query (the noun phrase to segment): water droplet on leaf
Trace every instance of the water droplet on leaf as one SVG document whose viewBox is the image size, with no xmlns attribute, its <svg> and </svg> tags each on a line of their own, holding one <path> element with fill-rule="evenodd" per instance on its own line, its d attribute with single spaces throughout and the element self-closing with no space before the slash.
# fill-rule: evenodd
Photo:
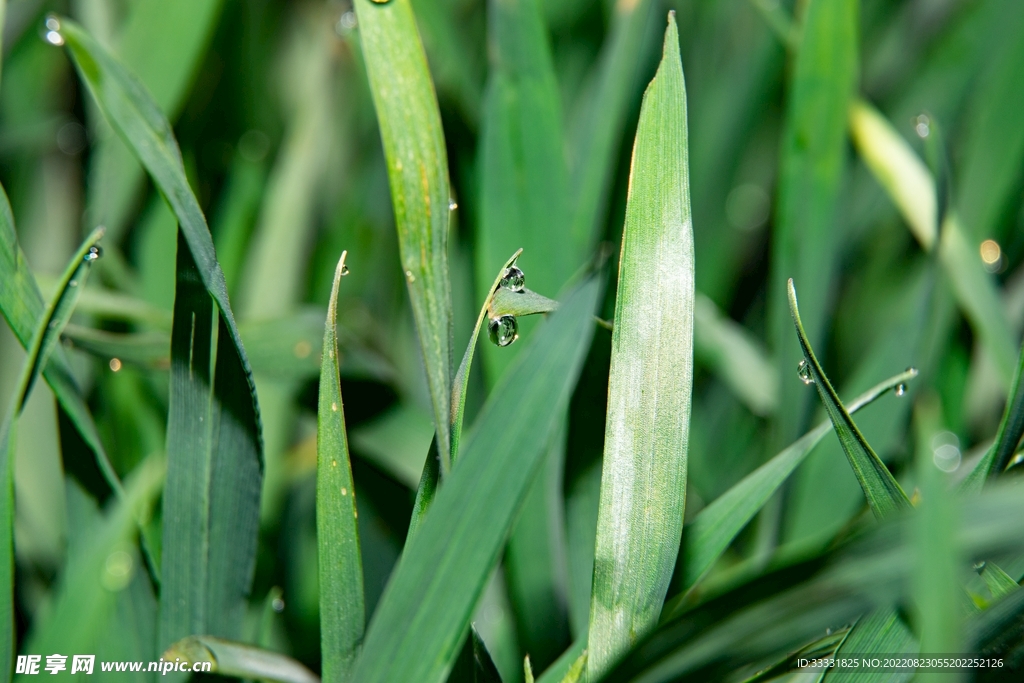
<svg viewBox="0 0 1024 683">
<path fill-rule="evenodd" d="M 45 21 L 45 25 L 48 30 L 55 31 L 59 31 L 61 27 L 58 17 L 55 14 L 51 13 L 47 15 Z"/>
<path fill-rule="evenodd" d="M 285 608 L 285 604 L 284 600 L 280 597 L 275 597 L 272 601 L 271 605 L 273 610 L 278 613 L 283 612 Z"/>
<path fill-rule="evenodd" d="M 518 337 L 518 324 L 516 318 L 510 315 L 507 315 L 489 319 L 488 326 L 489 335 L 492 343 L 500 347 L 504 347 L 513 343 Z"/>
<path fill-rule="evenodd" d="M 343 264 L 341 268 L 340 274 L 342 277 L 347 276 L 350 272 L 350 270 L 347 264 Z"/>
<path fill-rule="evenodd" d="M 411 270 L 406 270 L 405 273 L 405 277 L 406 275 L 407 282 L 411 283 L 415 281 L 415 276 Z"/>
<path fill-rule="evenodd" d="M 806 385 L 813 384 L 815 381 L 812 374 L 810 365 L 806 359 L 799 361 L 798 368 L 798 378 Z"/>
<path fill-rule="evenodd" d="M 525 276 L 522 270 L 516 266 L 513 265 L 505 269 L 499 284 L 500 287 L 514 292 L 522 292 L 525 285 Z"/>
<path fill-rule="evenodd" d="M 451 211 L 455 211 L 458 207 L 458 205 L 456 201 L 452 198 L 450 198 L 449 203 L 449 210 Z"/>
<path fill-rule="evenodd" d="M 896 396 L 901 397 L 906 393 L 906 386 L 904 383 L 900 383 L 895 387 L 894 392 Z"/>
<path fill-rule="evenodd" d="M 86 262 L 94 262 L 102 256 L 102 247 L 96 245 L 89 248 L 88 252 L 83 257 Z"/>
</svg>

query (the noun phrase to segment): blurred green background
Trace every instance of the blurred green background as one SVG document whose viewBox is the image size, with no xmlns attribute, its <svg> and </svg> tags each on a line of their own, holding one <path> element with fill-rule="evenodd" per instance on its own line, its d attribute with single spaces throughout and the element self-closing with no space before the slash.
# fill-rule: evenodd
<svg viewBox="0 0 1024 683">
<path fill-rule="evenodd" d="M 398 255 L 386 170 L 350 3 L 259 0 L 9 0 L 3 26 L 3 68 L 0 83 L 0 180 L 10 197 L 22 246 L 45 291 L 90 228 L 107 226 L 102 258 L 65 339 L 111 458 L 122 477 L 149 453 L 163 451 L 176 224 L 169 209 L 82 89 L 65 54 L 43 39 L 46 12 L 72 15 L 138 75 L 173 122 L 193 188 L 207 216 L 258 385 L 267 451 L 262 526 L 248 637 L 319 667 L 314 487 L 316 382 L 324 314 L 336 259 L 346 248 L 351 275 L 342 283 L 339 319 L 345 411 L 353 453 L 369 614 L 404 542 L 415 487 L 432 434 L 431 410 Z M 455 204 L 450 244 L 456 356 L 461 354 L 486 288 L 512 248 L 527 246 L 519 262 L 531 288 L 552 298 L 584 259 L 562 250 L 582 219 L 583 244 L 619 245 L 633 135 L 643 89 L 654 73 L 667 9 L 676 10 L 689 102 L 690 166 L 698 291 L 744 329 L 777 378 L 760 402 L 739 396 L 709 343 L 699 347 L 692 424 L 688 517 L 805 430 L 818 404 L 796 379 L 796 336 L 772 332 L 782 257 L 777 224 L 781 149 L 793 64 L 785 46 L 789 15 L 802 13 L 802 0 L 693 0 L 676 2 L 539 0 L 555 82 L 539 77 L 518 94 L 543 102 L 541 119 L 516 121 L 507 130 L 536 139 L 534 165 L 549 155 L 567 166 L 560 185 L 540 176 L 515 179 L 528 202 L 495 208 L 485 206 L 485 144 L 500 79 L 546 69 L 548 54 L 509 55 L 493 28 L 493 15 L 507 0 L 413 0 L 442 111 Z M 946 180 L 943 196 L 998 290 L 1015 345 L 1024 324 L 1024 177 L 1024 4 L 1017 0 L 861 0 L 855 87 Z M 797 283 L 826 370 L 845 398 L 912 364 L 923 372 L 910 391 L 937 395 L 942 422 L 968 463 L 991 442 L 1011 377 L 958 308 L 947 282 L 848 142 L 839 161 L 834 215 L 801 253 Z M 21 421 L 16 459 L 17 616 L 23 633 L 49 608 L 55 581 L 90 498 L 102 502 L 109 494 L 84 447 L 40 382 Z M 863 511 L 863 496 L 835 439 L 828 438 L 734 547 L 721 566 L 785 545 L 827 541 Z M 554 477 L 552 525 L 565 524 L 561 493 L 586 479 L 572 453 L 592 452 L 603 428 L 601 379 L 588 369 L 577 392 L 566 472 Z M 581 219 L 564 202 L 595 162 L 585 152 L 596 107 L 614 106 L 610 172 L 599 183 L 595 215 Z M 857 420 L 874 448 L 898 471 L 911 461 L 910 400 L 864 411 Z M 499 579 L 477 615 L 484 636 L 516 643 L 516 614 Z M 483 369 L 472 377 L 467 424 L 517 347 L 497 350 L 484 341 Z M 568 644 L 564 556 L 550 558 L 558 614 L 545 664 Z M 10 400 L 24 353 L 4 325 L 0 331 L 0 408 Z M 621 103 L 601 98 L 599 77 L 611 52 L 620 70 Z M 509 221 L 499 240 L 480 228 L 495 209 Z M 515 645 L 496 654 L 507 671 L 518 657 Z M 603 346 L 596 343 L 588 367 L 600 369 Z"/>
</svg>

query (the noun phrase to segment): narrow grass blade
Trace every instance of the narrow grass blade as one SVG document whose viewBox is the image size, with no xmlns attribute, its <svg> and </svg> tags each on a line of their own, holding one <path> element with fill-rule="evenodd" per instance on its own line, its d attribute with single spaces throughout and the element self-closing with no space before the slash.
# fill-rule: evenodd
<svg viewBox="0 0 1024 683">
<path fill-rule="evenodd" d="M 787 277 L 815 285 L 804 294 L 808 337 L 814 345 L 822 342 L 827 325 L 836 253 L 842 237 L 836 219 L 847 154 L 847 111 L 857 84 L 859 8 L 857 0 L 811 0 L 806 7 L 789 85 L 781 147 L 777 207 L 772 234 L 768 321 L 771 344 L 780 373 L 796 366 L 800 356 L 793 343 L 784 287 Z M 780 382 L 779 405 L 787 407 L 775 415 L 772 450 L 780 449 L 805 431 L 812 415 L 813 398 L 795 382 Z"/>
<path fill-rule="evenodd" d="M 853 142 L 869 169 L 899 209 L 913 235 L 926 251 L 932 251 L 938 242 L 939 259 L 950 282 L 959 305 L 1000 369 L 1000 377 L 1007 382 L 1013 376 L 1016 356 L 1014 338 L 991 275 L 985 271 L 977 252 L 965 234 L 956 215 L 949 213 L 943 223 L 939 241 L 938 208 L 934 179 L 922 161 L 879 112 L 863 101 L 856 101 L 851 105 L 849 123 Z"/>
<path fill-rule="evenodd" d="M 486 297 L 493 267 L 518 247 L 523 247 L 527 283 L 537 291 L 550 295 L 558 292 L 582 263 L 584 245 L 576 242 L 569 228 L 571 215 L 560 95 L 540 0 L 497 0 L 487 3 L 490 73 L 485 95 L 479 146 L 480 217 L 476 241 L 477 295 Z M 518 347 L 486 348 L 481 350 L 488 387 L 493 386 L 518 353 Z"/>
<path fill-rule="evenodd" d="M 64 327 L 70 318 L 80 291 L 84 288 L 85 280 L 93 263 L 99 256 L 98 242 L 103 233 L 103 229 L 96 229 L 86 240 L 73 257 L 62 277 L 55 296 L 49 303 L 37 326 L 30 342 L 26 347 L 28 353 L 8 415 L 0 427 L 0 679 L 9 680 L 13 665 L 15 630 L 14 577 L 14 451 L 16 422 L 35 381 L 57 343 Z"/>
<path fill-rule="evenodd" d="M 743 479 L 699 512 L 686 529 L 684 536 L 684 575 L 682 587 L 684 591 L 695 585 L 781 485 L 806 458 L 814 448 L 833 429 L 831 421 L 819 425 Z M 848 404 L 848 411 L 852 414 L 915 377 L 918 372 L 910 370 L 883 381 Z"/>
<path fill-rule="evenodd" d="M 351 471 L 341 392 L 336 331 L 337 299 L 341 279 L 346 273 L 344 251 L 336 269 L 325 326 L 318 410 L 317 451 L 317 487 L 316 508 L 319 578 L 322 667 L 323 678 L 330 683 L 341 683 L 348 680 L 364 632 L 365 616 L 362 562 L 356 516 L 355 490 Z"/>
<path fill-rule="evenodd" d="M 114 501 L 111 509 L 92 526 L 72 551 L 59 582 L 53 606 L 46 618 L 31 635 L 24 652 L 58 652 L 95 653 L 112 631 L 116 632 L 117 602 L 132 590 L 130 583 L 139 578 L 147 582 L 135 544 L 138 528 L 137 520 L 147 519 L 160 493 L 164 479 L 166 463 L 162 457 L 150 456 L 137 467 L 127 479 L 124 497 Z M 152 643 L 139 644 L 147 652 Z"/>
<path fill-rule="evenodd" d="M 580 286 L 537 331 L 485 405 L 463 447 L 458 466 L 437 493 L 429 512 L 409 541 L 383 595 L 367 633 L 353 678 L 360 683 L 395 681 L 442 682 L 468 630 L 470 616 L 497 561 L 516 512 L 540 464 L 557 419 L 567 403 L 593 330 L 592 318 L 601 286 L 594 279 Z"/>
<path fill-rule="evenodd" d="M 223 314 L 217 311 L 182 231 L 178 240 L 174 325 L 171 342 L 171 361 L 167 439 L 168 471 L 163 503 L 163 558 L 158 647 L 162 648 L 188 635 L 203 634 L 237 638 L 254 572 L 262 472 L 258 431 L 251 393 L 239 390 L 248 382 Z"/>
<path fill-rule="evenodd" d="M 0 186 L 0 310 L 22 347 L 29 348 L 35 330 L 44 313 L 43 297 L 18 242 L 11 208 L 4 190 Z M 90 450 L 95 454 L 96 462 L 106 482 L 116 494 L 122 492 L 120 481 L 107 456 L 91 414 L 77 387 L 62 349 L 57 347 L 43 369 L 43 375 L 58 400 Z M 59 283 L 54 281 L 53 292 L 58 291 Z M 84 288 L 78 287 L 80 297 Z"/>
<path fill-rule="evenodd" d="M 1015 580 L 996 564 L 989 562 L 981 569 L 981 575 L 991 593 L 994 600 L 997 600 L 1010 594 L 1018 591 L 1022 588 Z"/>
<path fill-rule="evenodd" d="M 586 662 L 585 640 L 577 640 L 550 666 L 545 670 L 537 680 L 537 683 L 572 683 L 580 679 L 585 670 Z"/>
<path fill-rule="evenodd" d="M 686 484 L 687 450 L 693 370 L 694 262 L 688 179 L 686 97 L 674 12 L 669 14 L 661 64 L 644 97 L 634 148 L 621 255 L 612 347 L 607 419 L 588 640 L 588 678 L 596 680 L 637 640 L 656 625 L 675 565 L 682 528 Z"/>
<path fill-rule="evenodd" d="M 775 411 L 778 401 L 779 380 L 777 369 L 772 363 L 766 351 L 755 337 L 744 328 L 724 315 L 708 297 L 697 292 L 694 310 L 694 350 L 695 358 L 714 372 L 751 411 L 758 415 L 767 416 Z"/>
<path fill-rule="evenodd" d="M 447 250 L 450 197 L 447 156 L 436 96 L 409 0 L 394 0 L 384 4 L 363 0 L 355 1 L 362 47 L 387 162 L 401 258 L 424 359 L 443 471 L 447 473 L 451 448 L 450 425 L 451 415 L 452 311 Z"/>
<path fill-rule="evenodd" d="M 473 679 L 474 683 L 502 683 L 502 679 L 487 649 L 486 645 L 478 633 L 475 627 L 471 627 L 471 635 L 474 670 L 474 674 Z"/>
<path fill-rule="evenodd" d="M 633 103 L 632 99 L 641 87 L 640 67 L 647 53 L 646 30 L 655 4 L 646 0 L 627 1 L 621 0 L 615 3 L 608 34 L 595 67 L 594 96 L 588 101 L 581 122 L 574 128 L 570 141 L 570 185 L 573 195 L 572 236 L 577 243 L 588 246 L 593 244 L 598 237 L 609 207 L 607 196 L 628 112 Z"/>
<path fill-rule="evenodd" d="M 916 652 L 917 642 L 913 634 L 895 610 L 883 608 L 859 619 L 835 654 L 836 658 L 849 655 L 864 656 L 876 655 L 881 656 L 911 655 Z M 821 680 L 825 683 L 856 683 L 864 679 L 863 673 L 844 671 L 827 671 Z"/>
<path fill-rule="evenodd" d="M 133 71 L 151 94 L 158 107 L 172 120 L 176 119 L 185 102 L 187 94 L 219 16 L 224 0 L 184 0 L 175 3 L 141 2 L 133 5 L 117 36 L 118 55 L 122 62 L 131 65 Z M 109 135 L 100 141 L 92 158 L 88 187 L 87 210 L 90 222 L 107 225 L 112 240 L 118 243 L 128 225 L 134 201 L 142 188 L 143 170 L 129 148 L 118 137 Z"/>
<path fill-rule="evenodd" d="M 870 506 L 876 517 L 882 518 L 890 514 L 910 507 L 910 503 L 902 489 L 867 442 L 843 405 L 828 379 L 824 374 L 809 342 L 800 317 L 793 280 L 789 279 L 787 290 L 791 313 L 805 360 L 802 367 L 817 389 L 822 402 Z"/>
<path fill-rule="evenodd" d="M 208 636 L 190 636 L 173 644 L 162 656 L 164 663 L 173 664 L 179 659 L 188 665 L 190 671 L 194 665 L 210 664 L 201 670 L 226 676 L 280 683 L 319 683 L 320 679 L 299 662 L 282 654 L 261 649 L 245 644 Z"/>
<path fill-rule="evenodd" d="M 1021 381 L 1024 374 L 1024 346 L 1022 349 L 1011 385 L 1010 391 L 998 429 L 995 442 L 960 486 L 961 491 L 979 491 L 986 480 L 1002 473 L 1010 462 L 1024 433 L 1024 382 Z"/>
</svg>

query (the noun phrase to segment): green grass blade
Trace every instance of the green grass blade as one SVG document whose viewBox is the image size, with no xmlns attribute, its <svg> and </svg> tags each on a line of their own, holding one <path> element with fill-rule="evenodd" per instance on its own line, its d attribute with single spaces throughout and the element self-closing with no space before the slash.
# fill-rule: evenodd
<svg viewBox="0 0 1024 683">
<path fill-rule="evenodd" d="M 939 232 L 938 219 L 938 205 L 933 177 L 925 165 L 882 114 L 863 101 L 855 101 L 850 108 L 850 130 L 853 141 L 866 165 L 899 209 L 913 235 L 926 251 L 934 250 Z M 985 271 L 976 248 L 972 248 L 955 214 L 948 214 L 942 226 L 939 257 L 961 309 L 1000 369 L 1000 378 L 1007 382 L 1013 376 L 1016 356 L 1014 338 L 991 275 Z"/>
<path fill-rule="evenodd" d="M 501 0 L 488 4 L 490 75 L 485 96 L 479 146 L 480 220 L 477 232 L 476 267 L 478 296 L 487 297 L 493 267 L 519 247 L 523 248 L 527 283 L 535 290 L 549 295 L 558 292 L 582 263 L 585 245 L 576 243 L 568 227 L 570 222 L 569 192 L 560 96 L 540 0 Z M 518 353 L 518 348 L 485 348 L 481 350 L 488 386 L 492 386 Z"/>
<path fill-rule="evenodd" d="M 537 683 L 572 683 L 574 675 L 577 681 L 585 670 L 586 657 L 585 640 L 577 640 L 550 666 L 545 670 L 537 680 Z"/>
<path fill-rule="evenodd" d="M 164 479 L 166 463 L 162 457 L 151 456 L 141 463 L 127 479 L 123 498 L 116 500 L 108 513 L 87 530 L 85 537 L 75 547 L 62 573 L 52 609 L 47 617 L 32 634 L 24 650 L 28 652 L 59 652 L 94 653 L 117 627 L 117 602 L 131 591 L 130 582 L 140 579 L 148 583 L 135 546 L 139 520 L 147 519 L 160 493 Z M 147 652 L 152 642 L 141 645 Z"/>
<path fill-rule="evenodd" d="M 696 360 L 712 370 L 752 412 L 763 417 L 774 412 L 777 406 L 779 382 L 778 371 L 759 341 L 744 328 L 724 315 L 708 297 L 697 292 L 694 310 L 694 352 Z"/>
<path fill-rule="evenodd" d="M 633 103 L 631 98 L 638 91 L 641 83 L 639 72 L 646 53 L 644 38 L 654 3 L 642 0 L 616 2 L 611 19 L 611 28 L 598 58 L 595 91 L 581 122 L 575 129 L 570 139 L 570 186 L 573 192 L 574 208 L 572 219 L 572 234 L 577 243 L 590 246 L 598 238 L 608 207 L 607 195 L 611 182 L 628 112 Z"/>
<path fill-rule="evenodd" d="M 473 679 L 474 683 L 502 683 L 502 679 L 483 640 L 478 633 L 475 627 L 471 627 L 471 635 L 474 670 L 474 674 Z"/>
<path fill-rule="evenodd" d="M 683 591 L 687 590 L 698 582 L 752 518 L 767 502 L 779 487 L 833 428 L 830 421 L 819 425 L 751 473 L 700 511 L 686 529 L 685 535 Z M 849 403 L 848 411 L 852 414 L 915 377 L 917 371 L 906 371 L 880 383 Z"/>
<path fill-rule="evenodd" d="M 184 0 L 174 3 L 145 1 L 134 4 L 117 37 L 118 56 L 123 63 L 130 64 L 133 71 L 152 96 L 157 106 L 172 120 L 176 119 L 184 105 L 188 91 L 219 17 L 224 0 Z M 102 139 L 95 152 L 90 173 L 87 203 L 89 220 L 95 224 L 106 224 L 111 240 L 119 241 L 125 230 L 144 178 L 142 168 L 128 146 L 115 136 L 108 135 Z"/>
<path fill-rule="evenodd" d="M 188 635 L 203 634 L 237 638 L 255 565 L 262 470 L 258 431 L 251 394 L 240 390 L 248 380 L 222 314 L 218 313 L 183 233 L 179 231 L 174 319 L 171 343 L 171 362 L 167 438 L 168 472 L 163 505 L 163 561 L 158 644 L 162 648 Z"/>
<path fill-rule="evenodd" d="M 20 344 L 27 349 L 31 343 L 34 331 L 44 312 L 43 297 L 18 242 L 11 208 L 4 190 L 0 186 L 0 310 Z M 62 349 L 56 348 L 43 368 L 43 375 L 56 397 L 85 442 L 95 455 L 97 464 L 107 484 L 118 494 L 122 491 L 119 479 L 107 456 L 91 414 L 78 389 Z M 58 282 L 54 282 L 53 291 L 57 291 Z"/>
<path fill-rule="evenodd" d="M 827 327 L 829 299 L 841 231 L 837 229 L 837 208 L 847 155 L 847 110 L 857 84 L 858 52 L 858 2 L 854 0 L 812 0 L 806 4 L 800 42 L 792 68 L 782 137 L 778 198 L 771 246 L 772 260 L 768 294 L 769 302 L 768 321 L 771 344 L 780 373 L 796 366 L 800 356 L 793 343 L 785 292 L 786 278 L 814 284 L 805 294 L 805 312 L 809 340 L 816 345 L 822 341 Z M 813 398 L 796 383 L 784 380 L 780 385 L 779 404 L 787 409 L 777 412 L 772 446 L 779 449 L 796 439 L 807 427 L 812 414 Z"/>
<path fill-rule="evenodd" d="M 317 446 L 317 487 L 316 508 L 319 578 L 322 665 L 323 679 L 329 683 L 341 683 L 348 680 L 364 632 L 365 616 L 362 562 L 356 518 L 355 490 L 351 470 L 343 409 L 338 361 L 336 325 L 338 291 L 341 279 L 346 272 L 344 251 L 335 271 L 324 335 L 318 413 Z"/>
<path fill-rule="evenodd" d="M 282 654 L 261 649 L 245 644 L 207 636 L 191 636 L 174 643 L 162 656 L 163 661 L 174 662 L 179 659 L 191 665 L 198 663 L 209 663 L 211 672 L 224 676 L 280 683 L 319 683 L 320 679 L 299 662 Z"/>
<path fill-rule="evenodd" d="M 989 562 L 982 568 L 980 573 L 992 595 L 993 599 L 997 600 L 1010 594 L 1018 591 L 1022 588 L 1015 580 L 996 564 Z"/>
<path fill-rule="evenodd" d="M 36 328 L 31 341 L 26 347 L 28 353 L 8 415 L 0 428 L 0 679 L 9 680 L 13 665 L 15 630 L 14 579 L 14 451 L 16 422 L 41 368 L 45 365 L 74 309 L 79 293 L 84 287 L 89 270 L 99 254 L 97 243 L 103 234 L 103 229 L 95 229 L 73 257 L 62 277 L 55 296 L 49 303 Z"/>
<path fill-rule="evenodd" d="M 1024 432 L 1024 384 L 1021 380 L 1024 373 L 1024 348 L 1022 348 L 1012 382 L 1009 395 L 998 429 L 995 442 L 959 487 L 961 491 L 978 491 L 987 479 L 1001 474 L 1006 468 L 1014 454 Z"/>
<path fill-rule="evenodd" d="M 459 651 L 474 608 L 497 561 L 516 512 L 542 460 L 559 415 L 566 406 L 594 326 L 592 322 L 600 287 L 593 279 L 577 289 L 537 331 L 485 405 L 464 444 L 458 465 L 436 495 L 417 532 L 411 537 L 385 591 L 368 630 L 353 678 L 360 683 L 391 681 L 441 682 Z"/>
<path fill-rule="evenodd" d="M 805 357 L 805 366 L 817 390 L 844 450 L 872 510 L 880 518 L 910 507 L 910 503 L 902 489 L 862 435 L 822 370 L 808 339 L 801 320 L 793 280 L 789 279 L 787 288 L 791 313 L 801 348 Z"/>
<path fill-rule="evenodd" d="M 607 419 L 588 640 L 588 677 L 595 681 L 641 636 L 655 626 L 669 585 L 679 546 L 685 500 L 687 452 L 693 369 L 694 262 L 688 179 L 686 97 L 674 12 L 669 14 L 661 64 L 644 97 L 636 138 L 623 237 L 613 335 Z"/>
<path fill-rule="evenodd" d="M 447 249 L 450 194 L 446 151 L 437 99 L 409 0 L 393 0 L 383 5 L 367 0 L 355 0 L 362 49 L 378 119 L 390 181 L 402 267 L 405 274 L 425 365 L 443 471 L 447 471 L 451 446 L 450 427 L 452 372 L 452 310 Z"/>
<path fill-rule="evenodd" d="M 867 655 L 888 656 L 903 655 L 912 656 L 916 651 L 917 642 L 913 634 L 895 610 L 881 609 L 859 619 L 834 656 L 841 657 L 852 655 L 862 656 Z M 825 683 L 856 683 L 864 680 L 863 673 L 844 671 L 827 671 L 821 680 Z"/>
</svg>

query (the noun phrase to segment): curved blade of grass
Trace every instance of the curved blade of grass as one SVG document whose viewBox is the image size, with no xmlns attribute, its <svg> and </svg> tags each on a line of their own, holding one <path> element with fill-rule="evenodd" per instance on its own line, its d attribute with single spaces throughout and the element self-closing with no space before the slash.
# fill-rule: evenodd
<svg viewBox="0 0 1024 683">
<path fill-rule="evenodd" d="M 981 571 L 981 575 L 993 597 L 995 601 L 1005 596 L 1020 590 L 1021 586 L 1009 575 L 995 563 L 987 562 Z"/>
<path fill-rule="evenodd" d="M 716 374 L 751 411 L 758 415 L 765 416 L 774 412 L 777 406 L 779 381 L 777 368 L 773 365 L 766 351 L 757 339 L 744 328 L 723 314 L 711 299 L 697 292 L 695 297 L 694 318 L 694 356 Z"/>
<path fill-rule="evenodd" d="M 168 473 L 163 502 L 163 561 L 158 644 L 162 648 L 192 633 L 238 637 L 255 566 L 262 470 L 259 435 L 251 392 L 241 391 L 250 377 L 240 362 L 239 349 L 232 342 L 225 315 L 217 311 L 188 245 L 183 230 L 178 235 L 176 287 L 171 345 L 171 361 L 167 437 Z"/>
<path fill-rule="evenodd" d="M 160 641 L 164 645 L 193 633 L 233 634 L 237 630 L 254 569 L 262 458 L 259 416 L 253 379 L 228 300 L 224 278 L 217 262 L 207 223 L 187 181 L 178 147 L 166 118 L 141 84 L 113 57 L 73 22 L 61 19 L 60 33 L 81 77 L 106 116 L 141 161 L 179 221 L 178 281 L 172 346 L 171 406 L 168 428 L 168 474 L 164 505 L 163 572 Z"/>
<path fill-rule="evenodd" d="M 355 489 L 352 477 L 342 400 L 338 360 L 336 325 L 338 291 L 342 276 L 346 274 L 346 252 L 342 252 L 335 274 L 325 327 L 318 408 L 317 451 L 317 486 L 316 509 L 319 579 L 322 667 L 323 678 L 330 683 L 341 683 L 348 680 L 365 628 L 365 614 L 362 563 L 356 517 Z"/>
<path fill-rule="evenodd" d="M 813 0 L 807 4 L 789 86 L 781 148 L 776 216 L 771 242 L 772 260 L 770 269 L 768 322 L 772 349 L 780 372 L 796 366 L 800 356 L 793 343 L 784 289 L 786 277 L 816 284 L 805 296 L 808 337 L 814 344 L 822 341 L 827 326 L 830 291 L 836 267 L 835 256 L 843 235 L 836 220 L 847 155 L 847 111 L 857 83 L 859 4 L 856 0 Z M 781 449 L 805 431 L 812 416 L 813 398 L 796 383 L 780 382 L 778 404 L 787 408 L 775 414 L 772 450 Z"/>
<path fill-rule="evenodd" d="M 0 427 L 0 679 L 9 681 L 13 666 L 13 653 L 15 633 L 14 614 L 14 453 L 16 423 L 37 376 L 45 365 L 73 311 L 80 291 L 84 288 L 85 280 L 96 256 L 92 251 L 103 234 L 103 228 L 97 228 L 90 235 L 72 258 L 60 281 L 55 297 L 50 301 L 36 328 L 30 343 L 26 345 L 27 355 L 7 417 Z"/>
<path fill-rule="evenodd" d="M 35 328 L 44 314 L 44 300 L 33 274 L 29 268 L 17 239 L 13 217 L 5 191 L 0 186 L 0 310 L 19 342 L 27 349 L 31 344 Z M 57 399 L 86 444 L 95 455 L 97 465 L 106 482 L 116 494 L 122 493 L 121 483 L 109 460 L 90 412 L 80 394 L 62 349 L 58 347 L 50 356 L 42 373 Z M 59 283 L 54 281 L 53 291 L 58 292 Z M 79 287 L 79 296 L 84 295 Z"/>
<path fill-rule="evenodd" d="M 760 509 L 764 506 L 778 488 L 806 458 L 814 448 L 833 429 L 832 422 L 823 422 L 747 476 L 700 511 L 687 527 L 684 536 L 684 576 L 682 586 L 684 591 L 695 585 Z M 916 370 L 909 370 L 883 381 L 848 404 L 848 411 L 852 414 L 916 376 Z"/>
<path fill-rule="evenodd" d="M 537 683 L 574 683 L 579 680 L 585 671 L 586 661 L 585 641 L 581 639 L 575 642 L 550 666 L 545 670 L 537 680 Z"/>
<path fill-rule="evenodd" d="M 834 657 L 874 655 L 883 656 L 910 655 L 917 652 L 917 641 L 913 634 L 894 609 L 881 609 L 859 619 L 835 653 Z M 859 672 L 829 670 L 825 672 L 822 681 L 828 683 L 855 682 L 864 680 L 863 674 Z"/>
<path fill-rule="evenodd" d="M 959 487 L 961 491 L 979 491 L 987 479 L 997 476 L 1005 470 L 1016 450 L 1024 433 L 1024 384 L 1021 380 L 1024 373 L 1024 346 L 1022 349 L 1011 385 L 1009 396 L 999 425 L 995 442 Z"/>
<path fill-rule="evenodd" d="M 793 280 L 789 279 L 787 289 L 791 313 L 801 347 L 812 379 L 860 485 L 874 514 L 879 518 L 910 507 L 910 503 L 902 489 L 862 435 L 825 375 L 810 345 L 801 320 Z"/>
<path fill-rule="evenodd" d="M 449 472 L 451 448 L 451 363 L 452 310 L 447 249 L 450 197 L 447 156 L 436 95 L 409 0 L 393 0 L 383 5 L 367 0 L 356 0 L 355 5 L 362 48 L 386 157 L 401 258 L 424 359 L 443 473 Z"/>
<path fill-rule="evenodd" d="M 26 652 L 94 652 L 117 626 L 111 622 L 118 618 L 116 602 L 132 590 L 128 583 L 144 569 L 137 567 L 138 556 L 134 543 L 138 530 L 137 520 L 148 518 L 163 486 L 166 464 L 162 456 L 150 456 L 133 470 L 126 482 L 124 497 L 113 502 L 113 508 L 93 526 L 75 547 L 82 552 L 72 553 L 63 571 L 52 608 L 46 619 L 31 636 L 25 648 Z M 147 649 L 152 646 L 152 642 L 141 645 Z"/>
<path fill-rule="evenodd" d="M 191 636 L 174 643 L 162 656 L 163 661 L 172 662 L 179 659 L 191 665 L 198 663 L 209 663 L 211 672 L 226 676 L 284 683 L 319 683 L 320 679 L 299 662 L 287 656 L 245 644 L 208 636 Z"/>
<path fill-rule="evenodd" d="M 869 169 L 899 209 L 912 233 L 925 251 L 933 251 L 939 234 L 938 209 L 934 179 L 925 165 L 881 113 L 862 100 L 857 100 L 851 106 L 849 117 L 850 132 L 855 146 Z M 1000 369 L 1000 377 L 1007 382 L 1014 374 L 1016 354 L 1013 334 L 991 275 L 985 271 L 977 252 L 964 234 L 957 217 L 952 213 L 947 215 L 942 226 L 938 255 L 961 309 Z"/>
<path fill-rule="evenodd" d="M 363 683 L 392 681 L 443 682 L 466 634 L 471 614 L 496 562 L 520 504 L 542 460 L 558 418 L 567 403 L 594 327 L 591 321 L 601 286 L 592 279 L 571 294 L 530 340 L 482 410 L 463 447 L 460 463 L 437 493 L 429 512 L 409 541 L 375 612 L 356 666 L 354 680 Z"/>
<path fill-rule="evenodd" d="M 173 121 L 183 107 L 189 88 L 217 21 L 224 0 L 184 0 L 173 3 L 155 2 L 150 0 L 133 4 L 117 38 L 118 55 L 122 62 L 131 65 L 133 71 L 151 94 L 158 107 Z M 101 140 L 94 153 L 88 187 L 87 209 L 90 221 L 107 225 L 112 240 L 119 241 L 127 226 L 130 213 L 144 178 L 142 168 L 128 147 L 117 136 L 107 136 Z"/>
<path fill-rule="evenodd" d="M 674 12 L 669 14 L 661 64 L 644 97 L 635 143 L 623 237 L 612 346 L 609 392 L 588 641 L 588 679 L 597 680 L 636 640 L 656 625 L 675 565 L 682 528 L 686 484 L 687 452 L 693 369 L 694 262 L 688 179 L 686 97 Z"/>
</svg>

